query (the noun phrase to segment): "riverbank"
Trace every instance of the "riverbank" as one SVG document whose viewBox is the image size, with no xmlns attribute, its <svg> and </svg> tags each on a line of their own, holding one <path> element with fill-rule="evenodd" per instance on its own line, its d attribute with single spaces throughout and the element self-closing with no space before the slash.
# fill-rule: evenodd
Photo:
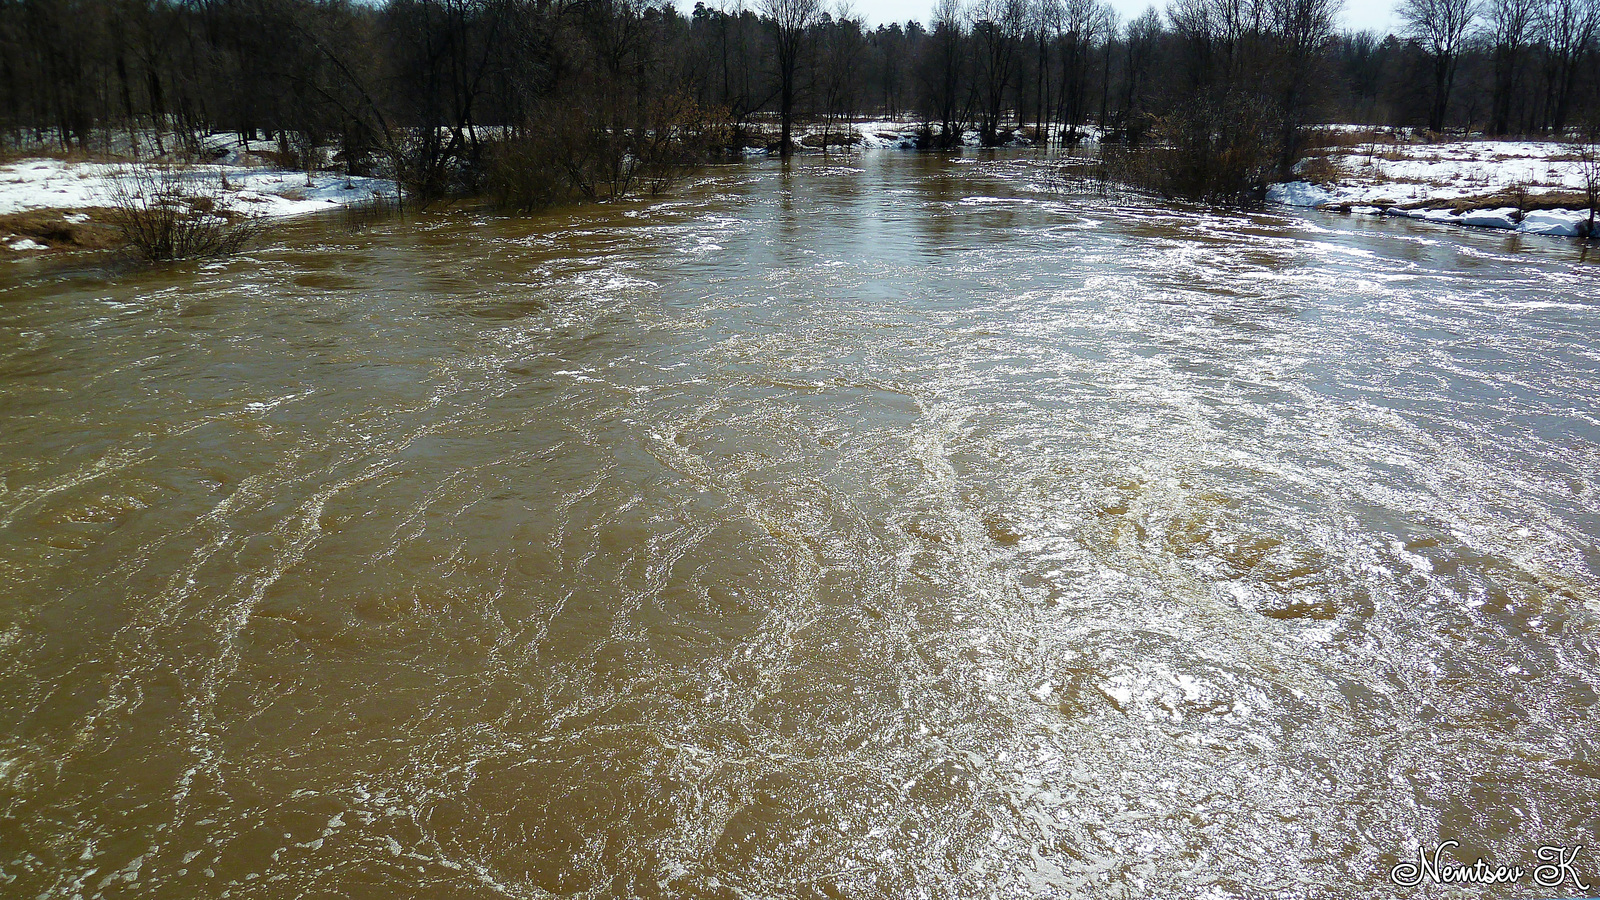
<svg viewBox="0 0 1600 900">
<path fill-rule="evenodd" d="M 137 163 L 60 158 L 32 158 L 0 165 L 0 258 L 26 258 L 53 251 L 106 249 L 118 243 L 118 231 L 112 223 L 118 192 L 132 184 L 143 169 Z M 392 180 L 296 171 L 262 164 L 254 158 L 243 157 L 214 164 L 182 166 L 182 178 L 194 181 L 217 206 L 242 216 L 278 219 L 308 215 L 372 201 L 377 196 L 394 196 Z"/>
<path fill-rule="evenodd" d="M 1425 144 L 1372 133 L 1363 140 L 1347 140 L 1319 150 L 1300 165 L 1306 180 L 1273 185 L 1268 191 L 1268 201 L 1296 207 L 1331 209 L 1356 214 L 1397 216 L 1450 225 L 1492 228 L 1535 234 L 1576 237 L 1589 235 L 1590 214 L 1586 189 L 1589 180 L 1600 176 L 1575 144 L 1553 141 L 1472 140 Z"/>
<path fill-rule="evenodd" d="M 119 245 L 122 235 L 113 223 L 117 194 L 150 170 L 146 164 L 117 157 L 90 158 L 53 156 L 41 149 L 39 156 L 21 158 L 0 166 L 0 259 L 32 258 L 48 252 L 105 249 Z M 214 161 L 206 164 L 173 164 L 183 180 L 195 182 L 198 196 L 211 199 L 212 206 L 233 216 L 272 219 L 295 217 L 352 206 L 395 194 L 395 183 L 388 179 L 312 173 L 279 165 L 283 158 L 275 143 L 218 135 L 209 137 L 203 150 Z M 874 150 L 916 150 L 930 138 L 921 123 L 888 119 L 859 121 L 811 122 L 795 128 L 793 150 L 802 156 Z M 776 154 L 780 137 L 776 121 L 744 124 L 743 154 L 750 158 Z M 1033 142 L 1020 131 L 1006 130 L 1000 134 L 1002 148 L 1029 147 Z M 957 146 L 975 148 L 984 145 L 979 130 L 963 130 Z"/>
<path fill-rule="evenodd" d="M 1492 228 L 1542 235 L 1585 236 L 1591 232 L 1587 206 L 1585 161 L 1573 145 L 1560 142 L 1471 140 L 1429 144 L 1412 142 L 1403 135 L 1342 126 L 1299 167 L 1305 179 L 1271 186 L 1267 200 L 1288 206 L 1332 209 L 1355 214 L 1398 216 L 1442 224 Z M 141 170 L 136 162 L 40 157 L 0 165 L 0 258 L 25 259 L 53 251 L 104 249 L 118 244 L 121 235 L 112 223 L 116 193 Z M 304 172 L 275 165 L 271 155 L 248 144 L 228 145 L 211 164 L 183 166 L 183 177 L 200 183 L 221 208 L 245 217 L 289 218 L 351 206 L 395 193 L 392 180 Z M 921 125 L 892 119 L 857 122 L 811 123 L 796 130 L 796 149 L 804 154 L 918 149 Z M 766 122 L 753 127 L 748 155 L 765 155 L 769 128 Z M 1033 145 L 1024 132 L 1007 132 L 1007 148 Z M 979 147 L 980 133 L 963 132 L 961 146 Z"/>
</svg>

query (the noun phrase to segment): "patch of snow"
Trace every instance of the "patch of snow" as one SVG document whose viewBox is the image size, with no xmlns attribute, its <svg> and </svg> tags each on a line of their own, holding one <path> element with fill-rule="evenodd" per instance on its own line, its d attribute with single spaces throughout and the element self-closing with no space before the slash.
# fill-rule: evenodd
<svg viewBox="0 0 1600 900">
<path fill-rule="evenodd" d="M 1445 201 L 1525 187 L 1533 193 L 1582 190 L 1584 181 L 1579 162 L 1569 159 L 1571 146 L 1558 141 L 1513 141 L 1472 140 L 1433 144 L 1387 143 L 1361 144 L 1331 158 L 1346 174 L 1333 189 L 1333 196 L 1342 203 L 1370 205 L 1379 200 Z"/>
<path fill-rule="evenodd" d="M 916 148 L 918 127 L 914 125 L 900 122 L 881 120 L 854 123 L 851 127 L 855 130 L 858 140 L 855 146 L 861 149 L 879 149 L 910 150 Z"/>
<path fill-rule="evenodd" d="M 8 248 L 14 251 L 36 251 L 48 249 L 48 245 L 37 242 L 25 237 L 19 237 L 7 244 Z"/>
<path fill-rule="evenodd" d="M 1316 207 L 1334 200 L 1334 195 L 1321 187 L 1305 181 L 1296 181 L 1269 185 L 1266 198 L 1269 202 L 1298 207 Z"/>
<path fill-rule="evenodd" d="M 227 186 L 220 189 L 227 205 L 238 208 L 240 200 L 249 204 L 249 212 L 274 217 L 298 216 L 367 201 L 378 195 L 394 195 L 394 182 L 384 179 L 317 174 L 308 180 L 304 172 L 222 165 L 196 165 L 183 170 L 185 177 L 214 186 L 225 181 Z M 133 167 L 125 165 L 40 159 L 0 166 L 0 215 L 47 208 L 74 209 L 112 206 L 116 185 L 132 176 Z M 68 220 L 79 224 L 88 218 L 80 213 Z"/>
</svg>

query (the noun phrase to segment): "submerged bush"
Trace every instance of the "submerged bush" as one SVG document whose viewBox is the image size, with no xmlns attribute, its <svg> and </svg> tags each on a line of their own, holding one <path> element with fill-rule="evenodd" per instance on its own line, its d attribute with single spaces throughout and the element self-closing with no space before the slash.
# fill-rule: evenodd
<svg viewBox="0 0 1600 900">
<path fill-rule="evenodd" d="M 725 114 L 702 107 L 686 96 L 674 95 L 657 99 L 641 108 L 620 109 L 601 100 L 589 106 L 554 107 L 490 150 L 488 166 L 488 190 L 499 204 L 509 209 L 530 210 L 572 200 L 606 201 L 641 192 L 659 195 L 694 166 L 707 160 L 714 152 L 727 146 L 731 135 Z"/>
<path fill-rule="evenodd" d="M 1259 97 L 1229 91 L 1219 97 L 1193 100 L 1176 108 L 1160 125 L 1170 147 L 1160 171 L 1164 180 L 1163 190 L 1169 195 L 1258 205 L 1284 159 L 1284 119 L 1275 106 Z"/>
<path fill-rule="evenodd" d="M 140 167 L 116 179 L 111 194 L 114 224 L 119 227 L 130 250 L 150 262 L 223 256 L 233 254 L 268 230 L 264 218 L 238 213 L 227 204 L 226 190 L 220 179 L 177 167 Z"/>
<path fill-rule="evenodd" d="M 1171 198 L 1206 200 L 1253 206 L 1263 203 L 1267 187 L 1294 163 L 1295 130 L 1287 126 L 1280 110 L 1268 100 L 1238 92 L 1227 92 L 1209 97 L 1197 97 L 1154 121 L 1151 142 L 1143 146 L 1104 144 L 1093 177 L 1102 184 L 1118 183 L 1149 191 Z"/>
</svg>

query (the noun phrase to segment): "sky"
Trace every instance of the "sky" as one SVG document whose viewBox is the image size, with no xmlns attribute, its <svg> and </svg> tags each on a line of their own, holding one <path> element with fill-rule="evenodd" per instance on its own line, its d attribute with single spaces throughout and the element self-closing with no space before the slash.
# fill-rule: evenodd
<svg viewBox="0 0 1600 900">
<path fill-rule="evenodd" d="M 849 0 L 853 11 L 872 25 L 916 19 L 926 25 L 935 0 Z M 1382 32 L 1394 31 L 1393 0 L 1345 0 L 1340 22 L 1341 27 L 1357 30 L 1373 29 Z M 1151 0 L 1109 0 L 1124 22 L 1138 15 L 1151 4 Z M 694 0 L 680 0 L 680 6 L 692 7 Z M 1166 0 L 1160 0 L 1154 3 L 1160 11 L 1165 8 Z M 832 7 L 838 0 L 824 0 L 825 5 Z"/>
</svg>

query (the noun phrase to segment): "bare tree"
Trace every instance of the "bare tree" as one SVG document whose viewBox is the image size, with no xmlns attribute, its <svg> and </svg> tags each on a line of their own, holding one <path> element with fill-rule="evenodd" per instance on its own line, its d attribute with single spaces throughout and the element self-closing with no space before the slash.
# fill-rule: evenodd
<svg viewBox="0 0 1600 900">
<path fill-rule="evenodd" d="M 1477 0 L 1402 0 L 1397 9 L 1409 35 L 1431 56 L 1433 71 L 1433 98 L 1430 107 L 1428 127 L 1435 132 L 1443 131 L 1450 96 L 1460 56 L 1478 12 Z"/>
<path fill-rule="evenodd" d="M 1581 60 L 1594 38 L 1600 13 L 1600 3 L 1595 0 L 1546 0 L 1539 22 L 1539 30 L 1546 47 L 1548 60 L 1546 102 L 1547 122 L 1558 136 L 1566 130 L 1571 109 L 1571 102 Z"/>
<path fill-rule="evenodd" d="M 1262 61 L 1251 54 L 1258 47 L 1268 13 L 1267 0 L 1172 0 L 1168 7 L 1168 15 L 1174 31 L 1187 51 L 1191 87 L 1198 91 L 1232 84 L 1261 73 L 1257 70 Z"/>
<path fill-rule="evenodd" d="M 1492 49 L 1493 79 L 1490 132 L 1495 135 L 1503 135 L 1509 132 L 1513 98 L 1529 40 L 1533 35 L 1540 0 L 1488 0 L 1484 13 L 1485 19 L 1484 35 Z"/>
<path fill-rule="evenodd" d="M 1060 100 L 1060 118 L 1068 128 L 1066 142 L 1076 143 L 1079 128 L 1086 119 L 1091 64 L 1096 43 L 1109 39 L 1113 13 L 1109 5 L 1092 0 L 1066 0 L 1061 21 L 1060 40 L 1062 55 L 1062 78 Z"/>
<path fill-rule="evenodd" d="M 925 105 L 924 117 L 938 121 L 941 127 L 938 143 L 946 147 L 958 144 L 967 119 L 968 110 L 963 102 L 967 80 L 967 65 L 965 15 L 959 0 L 938 0 L 934 9 L 929 44 L 922 58 L 919 72 Z"/>
<path fill-rule="evenodd" d="M 1575 142 L 1572 149 L 1579 163 L 1579 170 L 1584 181 L 1586 202 L 1589 213 L 1585 233 L 1591 239 L 1600 238 L 1600 232 L 1596 232 L 1596 215 L 1600 208 L 1600 129 L 1590 127 L 1581 139 Z"/>
<path fill-rule="evenodd" d="M 1051 129 L 1049 119 L 1053 109 L 1051 101 L 1052 84 L 1050 78 L 1050 50 L 1060 32 L 1063 14 L 1062 0 L 1036 0 L 1031 9 L 1033 17 L 1032 24 L 1036 41 L 1037 59 L 1035 70 L 1035 124 L 1042 138 L 1048 142 Z"/>
<path fill-rule="evenodd" d="M 1144 107 L 1147 82 L 1158 40 L 1163 30 L 1160 17 L 1153 4 L 1128 24 L 1124 43 L 1125 55 L 1124 112 L 1130 114 Z"/>
<path fill-rule="evenodd" d="M 791 138 L 797 67 L 808 31 L 818 20 L 821 10 L 821 0 L 762 0 L 762 11 L 772 20 L 775 31 L 775 52 L 780 86 L 781 145 L 780 153 L 783 158 L 790 157 L 792 150 Z"/>
<path fill-rule="evenodd" d="M 817 81 L 823 105 L 824 122 L 823 145 L 827 152 L 835 121 L 850 122 L 856 113 L 861 72 L 861 60 L 866 46 L 861 20 L 847 0 L 841 0 L 832 15 L 832 27 L 825 29 L 822 36 L 822 66 Z"/>
<path fill-rule="evenodd" d="M 978 0 L 971 13 L 976 71 L 983 98 L 981 136 L 984 143 L 990 146 L 997 144 L 999 124 L 1003 113 L 1005 95 L 1015 74 L 1017 54 L 1027 21 L 1028 8 L 1025 0 Z"/>
<path fill-rule="evenodd" d="M 761 30 L 755 15 L 746 6 L 744 0 L 721 0 L 715 15 L 717 36 L 718 68 L 720 75 L 720 102 L 726 110 L 733 127 L 732 135 L 734 147 L 744 147 L 746 123 L 750 116 L 769 101 L 773 95 L 769 86 L 756 84 L 761 67 L 760 44 Z"/>
<path fill-rule="evenodd" d="M 1280 79 L 1277 92 L 1283 118 L 1280 165 L 1287 171 L 1301 151 L 1300 137 L 1312 111 L 1312 95 L 1316 74 L 1335 33 L 1334 21 L 1342 0 L 1267 0 L 1268 29 L 1277 54 L 1267 73 Z"/>
<path fill-rule="evenodd" d="M 878 72 L 884 113 L 891 119 L 897 119 L 902 111 L 906 86 L 907 34 L 897 22 L 879 26 L 871 37 L 871 44 L 879 55 L 879 67 Z"/>
</svg>

